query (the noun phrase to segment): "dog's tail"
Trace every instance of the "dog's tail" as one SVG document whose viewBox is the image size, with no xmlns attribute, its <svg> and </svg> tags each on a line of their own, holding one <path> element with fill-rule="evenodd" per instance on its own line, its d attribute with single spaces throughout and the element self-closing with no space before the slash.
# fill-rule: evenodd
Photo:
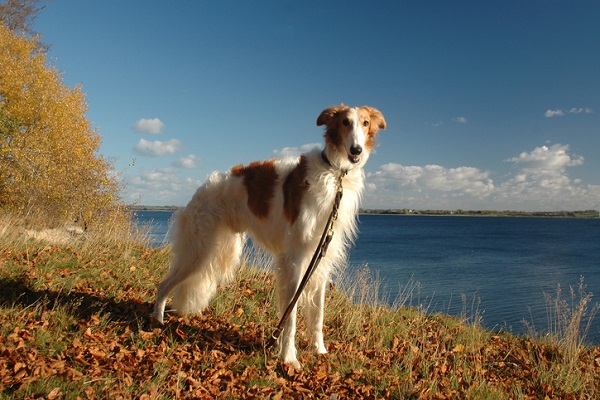
<svg viewBox="0 0 600 400">
<path fill-rule="evenodd" d="M 184 268 L 186 278 L 174 288 L 172 306 L 173 310 L 180 315 L 199 313 L 207 306 L 214 296 L 218 285 L 227 283 L 233 279 L 240 264 L 240 257 L 243 247 L 243 235 L 233 232 L 227 227 L 214 222 L 214 215 L 206 216 L 207 221 L 197 221 L 198 213 L 192 217 L 183 212 L 177 216 L 175 233 L 172 265 L 171 269 Z"/>
</svg>

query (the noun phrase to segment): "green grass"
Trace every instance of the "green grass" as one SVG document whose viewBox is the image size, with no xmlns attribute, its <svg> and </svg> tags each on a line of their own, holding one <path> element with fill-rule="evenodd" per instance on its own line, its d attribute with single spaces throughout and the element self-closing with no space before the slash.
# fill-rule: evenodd
<svg viewBox="0 0 600 400">
<path fill-rule="evenodd" d="M 0 221 L 0 367 L 0 399 L 41 398 L 210 398 L 271 397 L 366 398 L 466 398 L 480 399 L 545 398 L 600 398 L 600 349 L 584 346 L 588 323 L 598 310 L 583 285 L 565 300 L 561 291 L 548 297 L 550 333 L 540 336 L 533 328 L 528 336 L 515 336 L 505 332 L 489 332 L 480 327 L 481 316 L 476 301 L 463 298 L 464 312 L 460 318 L 428 313 L 418 302 L 418 284 L 409 282 L 393 308 L 381 299 L 382 286 L 377 277 L 365 269 L 356 274 L 339 276 L 334 287 L 328 291 L 325 322 L 325 337 L 329 355 L 312 355 L 301 317 L 297 338 L 301 371 L 279 364 L 275 349 L 263 347 L 277 323 L 274 304 L 273 276 L 264 268 L 242 267 L 236 280 L 222 289 L 203 315 L 182 318 L 171 316 L 161 329 L 150 322 L 156 286 L 168 267 L 169 249 L 151 249 L 134 236 L 87 235 L 64 246 L 29 240 L 20 229 L 1 229 L 14 221 Z M 248 261 L 253 266 L 268 264 L 264 257 Z"/>
</svg>

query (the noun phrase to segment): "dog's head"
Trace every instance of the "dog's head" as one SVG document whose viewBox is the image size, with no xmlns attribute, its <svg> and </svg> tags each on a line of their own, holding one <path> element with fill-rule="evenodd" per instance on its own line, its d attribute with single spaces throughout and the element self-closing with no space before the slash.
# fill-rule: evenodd
<svg viewBox="0 0 600 400">
<path fill-rule="evenodd" d="M 381 112 L 374 108 L 365 106 L 361 107 L 348 107 L 343 104 L 323 110 L 317 120 L 317 126 L 326 125 L 325 138 L 325 153 L 331 164 L 341 169 L 348 170 L 363 167 L 375 145 L 376 134 L 381 129 L 386 129 L 386 122 Z"/>
</svg>

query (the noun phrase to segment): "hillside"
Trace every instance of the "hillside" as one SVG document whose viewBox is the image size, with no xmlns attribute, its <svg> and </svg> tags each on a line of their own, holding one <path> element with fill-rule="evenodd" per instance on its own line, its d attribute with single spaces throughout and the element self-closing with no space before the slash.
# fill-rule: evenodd
<svg viewBox="0 0 600 400">
<path fill-rule="evenodd" d="M 316 357 L 307 351 L 308 342 L 301 322 L 298 335 L 301 371 L 278 363 L 274 349 L 262 347 L 276 323 L 271 273 L 250 267 L 243 268 L 235 282 L 223 289 L 204 315 L 186 318 L 171 317 L 164 328 L 155 327 L 149 319 L 156 285 L 168 266 L 169 249 L 151 249 L 133 240 L 87 236 L 64 245 L 27 239 L 17 230 L 8 230 L 6 224 L 0 226 L 0 334 L 4 339 L 0 344 L 0 398 L 176 398 L 475 398 L 598 398 L 600 394 L 600 348 L 584 348 L 578 338 L 567 333 L 543 338 L 517 337 L 508 333 L 486 331 L 478 326 L 478 315 L 466 315 L 460 319 L 440 314 L 427 315 L 415 307 L 391 309 L 376 302 L 378 283 L 367 272 L 338 281 L 328 293 L 325 326 L 328 355 Z"/>
</svg>

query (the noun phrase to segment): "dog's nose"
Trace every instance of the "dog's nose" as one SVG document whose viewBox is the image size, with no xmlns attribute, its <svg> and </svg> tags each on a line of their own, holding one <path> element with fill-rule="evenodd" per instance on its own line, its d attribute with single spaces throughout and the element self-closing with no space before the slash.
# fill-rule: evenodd
<svg viewBox="0 0 600 400">
<path fill-rule="evenodd" d="M 350 152 L 351 154 L 357 156 L 355 155 L 360 155 L 362 152 L 363 151 L 362 146 L 358 145 L 354 146 L 354 145 L 350 147 Z"/>
</svg>

